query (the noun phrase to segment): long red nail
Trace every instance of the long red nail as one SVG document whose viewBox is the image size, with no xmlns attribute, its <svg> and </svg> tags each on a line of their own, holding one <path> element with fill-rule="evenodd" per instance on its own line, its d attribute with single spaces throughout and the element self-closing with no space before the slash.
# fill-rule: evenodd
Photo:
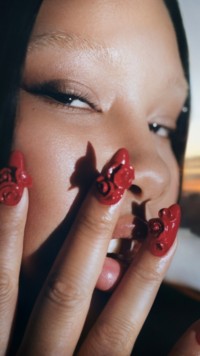
<svg viewBox="0 0 200 356">
<path fill-rule="evenodd" d="M 97 195 L 98 200 L 103 204 L 107 205 L 111 205 L 115 204 L 122 198 L 124 191 L 130 187 L 134 178 L 134 171 L 131 165 L 130 166 L 130 161 L 128 152 L 125 148 L 121 148 L 121 149 L 117 151 L 108 164 L 106 164 L 101 173 L 96 179 Z"/>
<path fill-rule="evenodd" d="M 168 208 L 161 209 L 158 214 L 159 218 L 154 218 L 149 220 L 148 225 L 149 233 L 148 231 L 149 248 L 150 252 L 155 256 L 161 257 L 165 255 L 173 244 L 180 224 L 181 213 L 180 208 L 178 204 L 174 204 Z"/>
<path fill-rule="evenodd" d="M 30 176 L 26 172 L 24 168 L 24 159 L 22 153 L 18 151 L 13 151 L 10 160 L 8 168 L 3 168 L 0 172 L 0 202 L 6 205 L 11 206 L 17 205 L 21 198 L 23 193 L 24 187 L 32 187 L 32 180 Z"/>
</svg>

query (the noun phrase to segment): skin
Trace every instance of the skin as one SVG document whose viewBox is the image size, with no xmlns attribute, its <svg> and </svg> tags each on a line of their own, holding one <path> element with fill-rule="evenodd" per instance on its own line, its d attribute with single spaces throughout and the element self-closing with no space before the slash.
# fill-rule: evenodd
<svg viewBox="0 0 200 356">
<path fill-rule="evenodd" d="M 127 214 L 136 216 L 136 207 L 142 206 L 146 220 L 157 216 L 158 210 L 175 202 L 177 198 L 179 179 L 178 167 L 168 138 L 162 135 L 175 128 L 177 118 L 187 96 L 187 87 L 178 52 L 174 30 L 163 2 L 159 0 L 124 1 L 60 0 L 45 0 L 37 18 L 26 59 L 18 108 L 15 141 L 13 146 L 25 154 L 26 167 L 33 180 L 33 187 L 28 194 L 26 188 L 22 199 L 17 207 L 0 207 L 0 219 L 5 222 L 2 229 L 4 238 L 0 240 L 0 258 L 2 270 L 11 271 L 8 280 L 12 280 L 10 298 L 6 298 L 0 315 L 4 321 L 1 350 L 6 350 L 18 292 L 16 287 L 21 263 L 27 289 L 35 290 L 34 299 L 62 243 L 58 237 L 54 244 L 54 254 L 45 266 L 52 233 L 64 219 L 69 223 L 74 200 L 78 197 L 78 208 L 83 199 L 82 208 L 72 210 L 77 216 L 65 241 L 39 297 L 21 349 L 21 354 L 32 355 L 69 354 L 74 352 L 81 334 L 97 279 L 101 270 L 112 233 L 119 218 Z M 149 311 L 175 250 L 176 242 L 166 256 L 159 258 L 151 255 L 145 244 L 116 289 L 82 345 L 79 354 L 88 355 L 101 355 L 103 351 L 111 355 L 129 355 Z M 112 207 L 101 205 L 94 196 L 91 182 L 95 175 L 120 147 L 126 147 L 135 170 L 135 180 L 120 202 Z M 60 90 L 86 97 L 92 104 L 78 100 L 73 102 L 71 106 L 63 105 L 43 95 L 36 95 L 31 92 L 34 85 L 53 80 L 60 80 Z M 162 126 L 156 134 L 148 129 L 152 122 Z M 80 173 L 89 184 L 82 183 L 72 184 Z M 78 169 L 77 162 L 84 156 L 87 162 Z M 85 199 L 79 193 L 89 190 Z M 13 221 L 8 227 L 7 221 Z"/>
<path fill-rule="evenodd" d="M 118 5 L 111 1 L 106 2 L 76 1 L 71 4 L 65 1 L 60 1 L 55 5 L 54 1 L 44 1 L 34 29 L 32 38 L 37 42 L 32 44 L 27 59 L 24 74 L 24 83 L 30 86 L 39 82 L 61 79 L 66 91 L 73 90 L 89 96 L 90 100 L 97 106 L 99 110 L 70 108 L 53 104 L 22 90 L 20 99 L 15 146 L 23 152 L 26 158 L 28 172 L 32 175 L 34 188 L 30 192 L 31 201 L 25 243 L 24 256 L 28 258 L 44 241 L 55 228 L 65 217 L 77 195 L 77 189 L 68 190 L 71 186 L 70 179 L 74 172 L 77 161 L 86 154 L 88 142 L 93 146 L 96 162 L 96 167 L 100 172 L 102 167 L 120 147 L 126 147 L 130 154 L 135 173 L 134 186 L 140 188 L 129 193 L 120 215 L 131 214 L 131 203 L 135 202 L 140 205 L 145 202 L 145 214 L 147 219 L 157 215 L 158 210 L 176 201 L 179 181 L 178 168 L 168 140 L 149 131 L 148 124 L 154 122 L 175 129 L 177 116 L 181 109 L 186 96 L 187 86 L 184 78 L 172 25 L 162 1 L 153 1 L 139 6 L 137 2 L 127 1 L 126 7 L 121 1 Z M 36 36 L 58 32 L 58 28 L 60 33 L 78 37 L 75 42 L 63 44 L 64 40 L 36 40 Z M 84 48 L 90 43 L 93 49 Z M 81 47 L 82 37 L 84 43 Z"/>
</svg>

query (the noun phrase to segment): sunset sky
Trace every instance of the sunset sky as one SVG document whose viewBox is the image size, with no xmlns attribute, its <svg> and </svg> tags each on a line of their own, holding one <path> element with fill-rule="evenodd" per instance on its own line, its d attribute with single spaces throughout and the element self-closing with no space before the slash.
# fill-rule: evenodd
<svg viewBox="0 0 200 356">
<path fill-rule="evenodd" d="M 187 158 L 185 164 L 184 171 L 183 190 L 186 192 L 193 193 L 191 192 L 196 192 L 200 193 L 200 160 L 199 156 L 197 156 L 193 158 Z"/>
<path fill-rule="evenodd" d="M 199 39 L 200 33 L 200 0 L 179 0 L 179 2 L 182 13 L 189 45 L 190 55 L 191 76 L 192 94 L 192 111 L 190 128 L 189 133 L 189 138 L 188 142 L 186 155 L 187 157 L 200 156 L 200 43 Z"/>
<path fill-rule="evenodd" d="M 200 30 L 200 0 L 179 0 L 180 7 L 181 9 L 184 22 L 189 45 L 190 55 L 191 88 L 192 106 L 192 110 L 190 126 L 189 135 L 186 153 L 186 159 L 184 171 L 183 187 L 183 191 L 190 194 L 195 192 L 200 193 L 200 46 L 199 42 Z"/>
</svg>

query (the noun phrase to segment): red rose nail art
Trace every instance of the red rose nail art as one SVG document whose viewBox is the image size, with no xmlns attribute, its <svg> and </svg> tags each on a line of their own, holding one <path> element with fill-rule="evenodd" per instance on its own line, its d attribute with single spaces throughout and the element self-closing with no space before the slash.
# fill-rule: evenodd
<svg viewBox="0 0 200 356">
<path fill-rule="evenodd" d="M 117 203 L 121 198 L 125 190 L 130 187 L 134 178 L 134 171 L 130 163 L 129 155 L 127 149 L 121 148 L 123 149 L 118 150 L 109 163 L 103 168 L 101 175 L 97 177 L 96 181 L 97 191 L 97 196 L 100 202 L 106 205 L 112 205 Z"/>
<path fill-rule="evenodd" d="M 173 244 L 180 224 L 181 213 L 180 208 L 178 204 L 174 204 L 168 208 L 161 209 L 158 214 L 159 217 L 157 218 L 150 219 L 148 223 L 148 231 L 149 249 L 152 254 L 160 257 L 165 255 Z"/>
<path fill-rule="evenodd" d="M 10 161 L 9 163 L 9 167 L 0 170 L 0 202 L 6 205 L 11 206 L 17 205 L 21 198 L 23 193 L 24 187 L 32 187 L 32 182 L 31 178 L 24 169 L 24 159 L 22 153 L 18 151 L 14 151 L 11 155 Z"/>
</svg>

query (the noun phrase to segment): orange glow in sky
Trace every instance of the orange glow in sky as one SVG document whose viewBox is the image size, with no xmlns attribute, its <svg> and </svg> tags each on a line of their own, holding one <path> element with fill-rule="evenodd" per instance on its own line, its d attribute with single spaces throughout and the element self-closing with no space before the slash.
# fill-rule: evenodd
<svg viewBox="0 0 200 356">
<path fill-rule="evenodd" d="M 184 179 L 183 184 L 183 191 L 186 192 L 199 192 L 200 194 L 200 179 L 196 180 L 192 180 Z"/>
<path fill-rule="evenodd" d="M 181 9 L 184 24 L 189 47 L 190 78 L 191 86 L 191 108 L 192 106 L 191 114 L 189 132 L 188 142 L 186 154 L 186 157 L 190 157 L 199 156 L 200 161 L 200 95 L 199 97 L 200 89 L 200 49 L 199 45 L 200 23 L 199 19 L 200 9 L 200 0 L 180 0 L 179 5 Z"/>
<path fill-rule="evenodd" d="M 200 156 L 195 156 L 197 157 L 190 158 L 186 158 L 184 170 L 183 183 L 183 191 L 186 192 L 199 192 L 200 194 Z"/>
</svg>

